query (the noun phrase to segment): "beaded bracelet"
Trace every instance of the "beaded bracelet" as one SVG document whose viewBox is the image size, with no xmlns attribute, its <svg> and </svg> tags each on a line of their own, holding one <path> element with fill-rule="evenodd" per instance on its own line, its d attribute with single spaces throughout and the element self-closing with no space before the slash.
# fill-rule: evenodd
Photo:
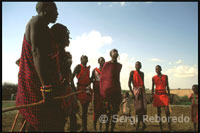
<svg viewBox="0 0 200 133">
<path fill-rule="evenodd" d="M 40 87 L 40 91 L 45 92 L 51 92 L 52 90 L 52 85 L 44 85 L 46 86 L 42 86 Z"/>
</svg>

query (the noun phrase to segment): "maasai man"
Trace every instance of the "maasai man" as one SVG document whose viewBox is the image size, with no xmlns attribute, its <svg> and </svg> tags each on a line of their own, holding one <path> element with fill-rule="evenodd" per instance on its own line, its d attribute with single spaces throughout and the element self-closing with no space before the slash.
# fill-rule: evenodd
<svg viewBox="0 0 200 133">
<path fill-rule="evenodd" d="M 96 67 L 92 72 L 92 75 L 91 80 L 93 83 L 93 104 L 94 108 L 93 117 L 94 130 L 96 131 L 96 125 L 97 121 L 101 114 L 103 114 L 104 110 L 103 109 L 103 100 L 100 94 L 100 79 L 101 71 L 105 62 L 105 59 L 102 57 L 101 56 L 98 60 L 99 66 L 99 68 Z M 101 132 L 102 123 L 100 123 L 100 130 Z"/>
<path fill-rule="evenodd" d="M 54 131 L 64 131 L 65 118 L 63 116 L 63 111 L 61 108 L 61 100 L 56 101 L 51 98 L 64 94 L 65 89 L 61 83 L 59 76 L 60 69 L 59 66 L 58 47 L 56 44 L 48 26 L 49 23 L 55 23 L 58 15 L 56 4 L 53 2 L 38 2 L 36 6 L 37 16 L 33 16 L 28 23 L 26 27 L 23 43 L 21 56 L 20 58 L 18 82 L 18 89 L 16 99 L 16 106 L 21 105 L 34 103 L 43 100 L 45 104 L 40 106 L 21 109 L 19 109 L 20 115 L 21 113 L 23 117 L 31 126 L 30 131 L 43 131 L 47 132 Z"/>
<path fill-rule="evenodd" d="M 144 73 L 141 71 L 140 70 L 142 67 L 141 62 L 137 61 L 135 64 L 135 66 L 136 70 L 131 71 L 130 73 L 128 85 L 131 92 L 133 96 L 134 102 L 135 113 L 137 118 L 138 118 L 138 122 L 136 127 L 136 131 L 138 131 L 141 120 L 143 124 L 142 130 L 144 130 L 146 127 L 146 125 L 143 120 L 144 116 L 145 114 L 146 116 L 147 110 L 147 103 L 145 91 L 144 80 Z M 133 86 L 133 91 L 132 89 L 131 82 Z"/>
<path fill-rule="evenodd" d="M 70 32 L 67 27 L 61 24 L 57 23 L 51 27 L 51 31 L 53 34 L 55 38 L 55 40 L 59 47 L 59 52 L 60 66 L 60 70 L 61 72 L 60 77 L 65 85 L 66 85 L 67 90 L 67 94 L 69 94 L 73 92 L 72 87 L 74 90 L 74 85 L 71 81 L 72 74 L 71 69 L 72 60 L 72 56 L 70 53 L 70 52 L 65 51 L 65 47 L 68 47 L 70 43 L 70 38 L 69 36 Z M 66 115 L 66 117 L 70 116 L 70 131 L 76 131 L 78 127 L 77 121 L 76 114 L 78 110 L 78 106 L 75 95 L 73 95 L 66 99 L 63 99 L 63 107 L 65 111 Z"/>
<path fill-rule="evenodd" d="M 110 104 L 112 108 L 111 107 L 110 113 L 106 114 L 108 115 L 108 120 L 106 124 L 106 131 L 108 131 L 110 120 L 110 116 L 112 116 L 111 125 L 111 130 L 109 131 L 114 131 L 115 125 L 114 115 L 118 115 L 117 114 L 120 109 L 120 104 L 122 100 L 121 92 L 120 75 L 122 64 L 118 63 L 117 60 L 117 59 L 119 55 L 117 50 L 115 49 L 113 49 L 110 51 L 111 61 L 105 63 L 102 70 L 100 80 L 100 93 L 103 98 Z"/>
<path fill-rule="evenodd" d="M 189 99 L 192 100 L 191 109 L 191 115 L 192 121 L 194 124 L 194 130 L 196 133 L 196 122 L 198 125 L 198 85 L 194 84 L 192 87 L 192 89 L 193 93 L 189 96 Z"/>
<path fill-rule="evenodd" d="M 92 97 L 91 96 L 91 91 L 90 82 L 91 84 L 90 77 L 90 66 L 87 66 L 88 58 L 86 55 L 82 55 L 81 58 L 81 64 L 80 64 L 76 66 L 72 75 L 72 82 L 75 76 L 76 76 L 78 80 L 77 85 L 77 90 L 85 90 L 85 91 L 78 94 L 77 97 L 81 104 L 82 108 L 82 131 L 87 131 L 87 119 L 88 107 Z"/>
<path fill-rule="evenodd" d="M 156 70 L 157 75 L 153 76 L 152 81 L 152 94 L 153 106 L 156 107 L 157 107 L 157 112 L 158 116 L 160 119 L 160 121 L 159 122 L 161 131 L 164 129 L 162 129 L 161 112 L 161 107 L 164 107 L 165 109 L 166 115 L 168 122 L 168 126 L 169 130 L 171 130 L 170 117 L 169 104 L 170 100 L 169 96 L 170 98 L 170 92 L 168 80 L 168 76 L 161 73 L 162 69 L 160 65 L 157 65 L 155 68 L 155 72 Z M 156 85 L 155 92 L 154 94 L 154 85 Z M 168 94 L 166 91 L 167 88 Z"/>
</svg>

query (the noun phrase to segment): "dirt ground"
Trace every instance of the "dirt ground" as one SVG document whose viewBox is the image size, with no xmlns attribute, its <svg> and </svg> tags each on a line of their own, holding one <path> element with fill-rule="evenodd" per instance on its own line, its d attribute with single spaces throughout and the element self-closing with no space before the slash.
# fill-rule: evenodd
<svg viewBox="0 0 200 133">
<path fill-rule="evenodd" d="M 172 127 L 172 131 L 190 132 L 193 131 L 193 124 L 190 119 L 190 106 L 172 106 L 172 110 L 171 117 L 175 118 L 174 117 L 174 116 L 178 117 L 179 121 L 180 122 L 173 122 L 171 126 Z M 2 132 L 9 132 L 11 128 L 13 122 L 17 111 L 9 111 L 11 112 L 2 113 Z M 114 131 L 132 131 L 132 132 L 136 131 L 136 126 L 135 126 L 128 121 L 126 122 L 117 122 L 116 126 Z M 153 132 L 157 131 L 158 132 L 160 131 L 159 124 L 159 123 L 154 122 L 150 122 L 150 118 L 149 121 L 149 122 L 146 122 L 147 128 L 144 130 L 148 132 Z M 148 104 L 147 109 L 147 111 L 148 119 L 151 116 L 155 116 L 157 112 L 157 110 L 156 108 L 151 106 L 151 104 Z M 94 131 L 93 128 L 92 109 L 88 114 L 88 131 Z M 9 107 L 14 105 L 14 102 L 4 101 L 2 103 L 2 108 L 4 108 Z M 19 131 L 20 129 L 20 122 L 22 118 L 21 115 L 20 115 L 17 121 L 14 131 Z M 163 122 L 163 131 L 168 131 L 168 126 L 167 122 Z M 70 131 L 68 129 L 68 123 L 66 123 L 65 130 L 66 132 Z M 80 117 L 76 116 L 78 117 L 78 123 L 82 124 L 81 123 L 81 121 Z M 164 109 L 162 109 L 162 116 L 165 115 Z M 134 111 L 132 111 L 131 115 L 135 118 L 134 113 Z M 181 118 L 185 118 L 185 121 L 187 122 L 182 122 Z M 102 129 L 105 130 L 105 126 L 104 124 Z M 121 111 L 117 114 L 120 115 L 121 115 Z M 100 129 L 98 128 L 99 124 L 97 124 L 97 129 Z M 134 110 L 133 105 L 131 105 L 133 110 Z M 140 126 L 141 129 L 142 125 L 142 123 Z"/>
</svg>

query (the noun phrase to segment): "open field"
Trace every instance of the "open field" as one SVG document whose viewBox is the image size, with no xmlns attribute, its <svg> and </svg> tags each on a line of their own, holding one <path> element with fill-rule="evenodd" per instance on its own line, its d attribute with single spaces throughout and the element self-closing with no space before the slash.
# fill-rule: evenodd
<svg viewBox="0 0 200 133">
<path fill-rule="evenodd" d="M 170 92 L 171 94 L 175 94 L 179 96 L 186 96 L 184 95 L 188 96 L 192 93 L 193 93 L 192 89 L 179 89 L 181 90 L 175 89 L 171 89 Z"/>
<path fill-rule="evenodd" d="M 7 132 L 10 131 L 13 121 L 17 112 L 18 111 L 11 111 L 2 114 L 2 130 L 3 132 Z M 180 117 L 183 115 L 183 117 L 186 116 L 188 116 L 190 120 L 190 107 L 191 106 L 172 106 L 172 111 L 171 116 L 175 116 Z M 191 132 L 193 129 L 193 123 L 189 120 L 188 122 L 182 122 L 172 123 L 172 130 L 175 131 L 182 131 Z M 130 121 L 122 123 L 118 122 L 116 125 L 115 131 L 135 131 L 135 129 L 136 127 L 130 124 Z M 147 129 L 146 127 L 145 131 L 160 131 L 159 127 L 159 123 L 153 122 L 155 123 L 149 122 L 147 122 Z M 157 111 L 156 108 L 152 107 L 151 104 L 148 104 L 147 113 L 148 116 L 155 116 Z M 90 131 L 94 131 L 93 129 L 93 125 L 92 112 L 88 113 L 88 130 Z M 8 101 L 3 101 L 2 107 L 5 108 L 5 107 L 9 107 L 14 105 L 14 102 Z M 20 114 L 19 116 L 16 127 L 15 127 L 14 131 L 19 131 L 21 125 L 19 124 L 22 118 Z M 163 123 L 163 130 L 166 131 L 168 130 L 167 122 L 165 123 Z M 68 124 L 66 124 L 65 129 L 65 131 L 68 131 Z M 164 109 L 162 109 L 162 115 L 165 115 Z M 81 123 L 81 121 L 79 117 L 78 118 L 78 123 L 82 124 Z M 134 111 L 131 112 L 132 116 L 134 117 Z M 121 111 L 117 114 L 121 115 Z M 103 129 L 104 131 L 105 127 L 103 124 Z M 133 106 L 132 104 L 132 108 L 133 110 Z M 142 126 L 141 124 L 140 128 Z M 98 127 L 97 128 L 98 130 Z"/>
</svg>

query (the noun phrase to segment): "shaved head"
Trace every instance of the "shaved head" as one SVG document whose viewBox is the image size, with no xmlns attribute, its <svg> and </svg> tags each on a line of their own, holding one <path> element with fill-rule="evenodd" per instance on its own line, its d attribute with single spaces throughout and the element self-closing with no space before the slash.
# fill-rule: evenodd
<svg viewBox="0 0 200 133">
<path fill-rule="evenodd" d="M 50 8 L 55 7 L 56 7 L 56 4 L 53 2 L 37 2 L 36 6 L 36 10 L 38 14 L 39 13 L 43 11 L 45 11 Z"/>
</svg>

